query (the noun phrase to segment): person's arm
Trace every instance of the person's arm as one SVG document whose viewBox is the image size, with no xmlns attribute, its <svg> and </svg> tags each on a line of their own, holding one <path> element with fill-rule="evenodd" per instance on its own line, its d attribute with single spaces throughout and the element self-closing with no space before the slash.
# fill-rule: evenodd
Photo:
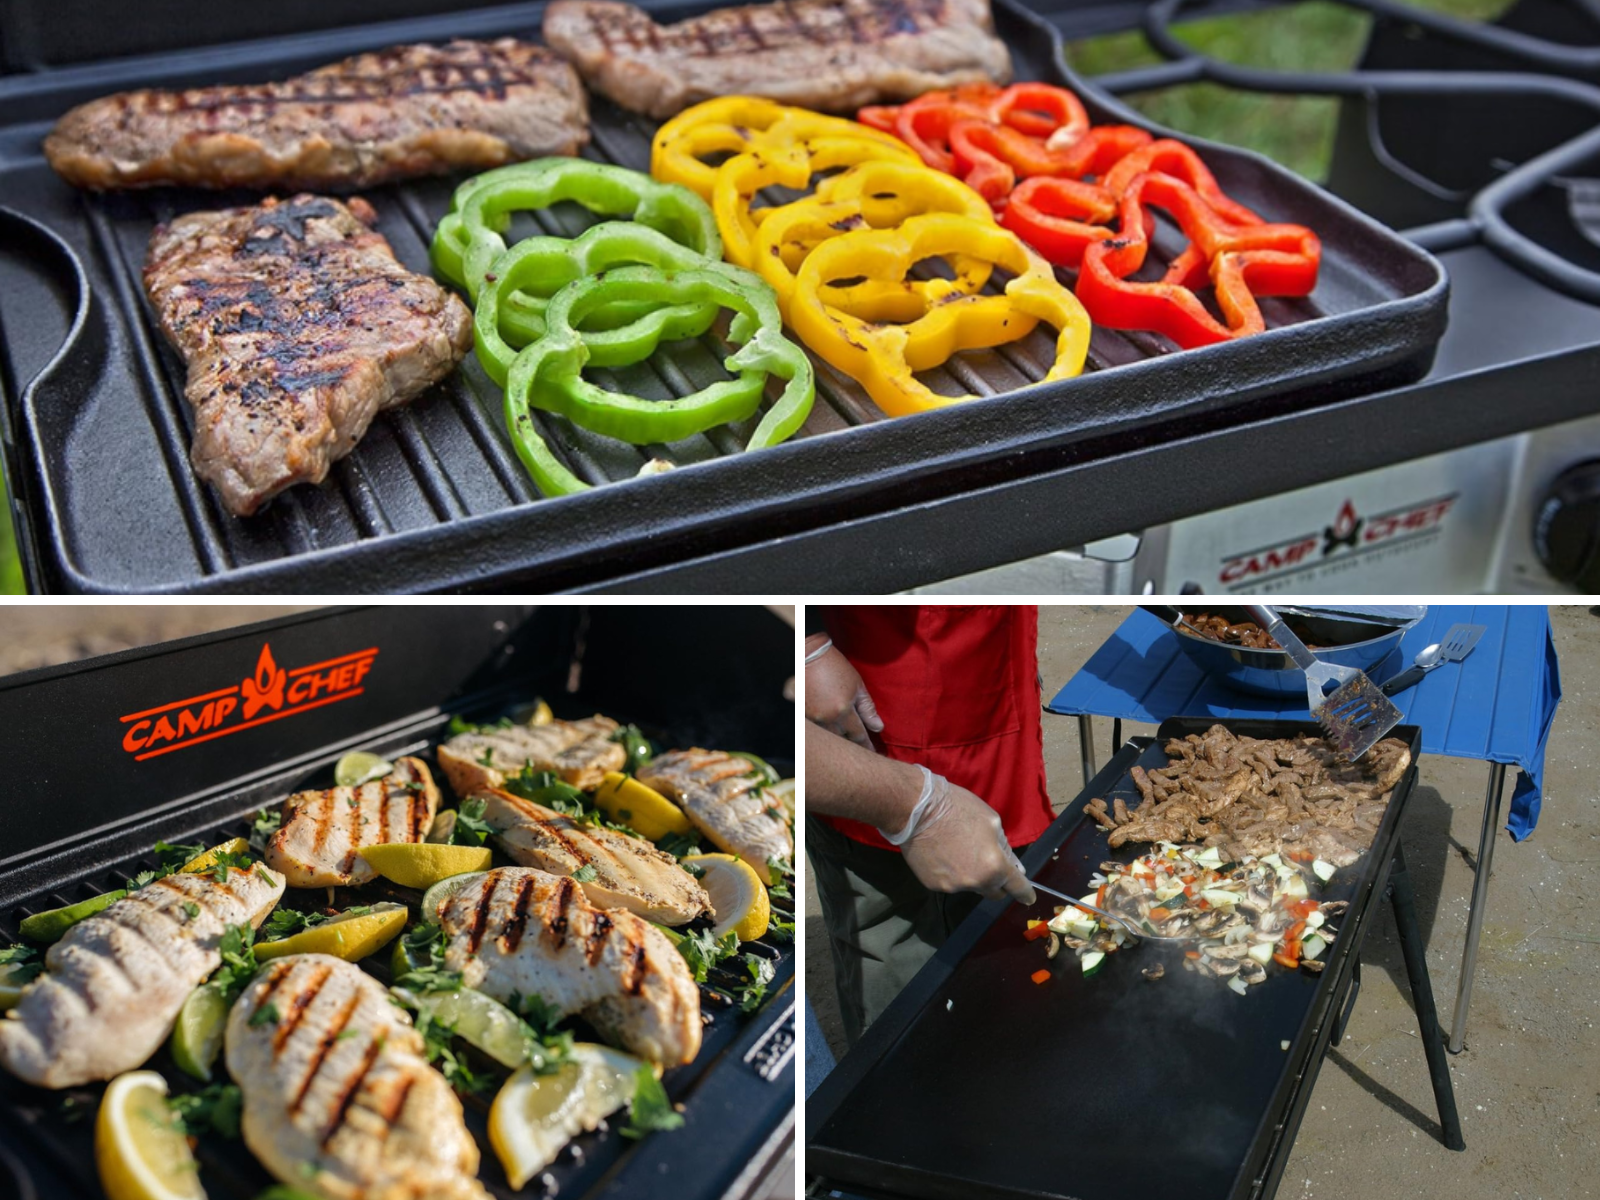
<svg viewBox="0 0 1600 1200">
<path fill-rule="evenodd" d="M 1021 865 L 1007 843 L 998 813 L 974 794 L 916 766 L 884 758 L 808 721 L 806 727 L 806 782 L 804 804 L 807 812 L 862 821 L 875 826 L 899 846 L 908 866 L 925 886 L 940 892 L 976 891 L 991 897 L 1006 894 L 1028 906 L 1036 900 Z"/>
</svg>

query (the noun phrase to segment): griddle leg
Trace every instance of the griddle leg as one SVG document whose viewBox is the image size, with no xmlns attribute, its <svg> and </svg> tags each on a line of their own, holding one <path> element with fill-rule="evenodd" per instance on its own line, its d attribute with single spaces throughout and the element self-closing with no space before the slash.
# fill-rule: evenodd
<svg viewBox="0 0 1600 1200">
<path fill-rule="evenodd" d="M 1491 763 L 1470 907 L 1468 924 L 1449 1048 L 1451 1053 L 1460 1053 L 1464 1046 L 1464 1034 L 1480 936 L 1485 913 L 1486 901 L 1496 834 L 1499 828 L 1506 764 Z"/>
<path fill-rule="evenodd" d="M 1343 1008 L 1332 1032 L 1330 1042 L 1332 1046 L 1338 1046 L 1341 1042 L 1349 1020 L 1354 1011 L 1361 984 L 1361 960 L 1358 955 L 1352 967 L 1351 978 Z"/>
<path fill-rule="evenodd" d="M 1097 773 L 1093 742 L 1092 719 L 1090 714 L 1078 714 L 1078 719 L 1082 760 L 1083 783 L 1086 788 Z"/>
<path fill-rule="evenodd" d="M 1426 963 L 1423 942 L 1417 919 L 1414 890 L 1406 866 L 1402 844 L 1397 841 L 1389 888 L 1398 933 L 1419 1024 L 1419 1033 L 1426 1057 L 1441 1124 L 1444 1144 L 1453 1151 L 1465 1148 L 1442 1035 Z"/>
</svg>

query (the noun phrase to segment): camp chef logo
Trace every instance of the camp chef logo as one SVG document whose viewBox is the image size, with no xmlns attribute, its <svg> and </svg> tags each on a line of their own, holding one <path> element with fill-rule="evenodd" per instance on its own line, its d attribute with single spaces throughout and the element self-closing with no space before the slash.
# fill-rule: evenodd
<svg viewBox="0 0 1600 1200">
<path fill-rule="evenodd" d="M 1219 574 L 1219 582 L 1234 589 L 1288 576 L 1320 566 L 1337 553 L 1342 561 L 1436 534 L 1460 497 L 1458 492 L 1365 517 L 1360 515 L 1352 500 L 1346 499 L 1330 525 L 1250 551 L 1224 556 Z"/>
<path fill-rule="evenodd" d="M 375 647 L 312 664 L 286 669 L 278 665 L 269 643 L 262 646 L 253 674 L 235 685 L 123 716 L 122 747 L 141 761 L 363 694 L 362 683 L 380 651 Z"/>
</svg>

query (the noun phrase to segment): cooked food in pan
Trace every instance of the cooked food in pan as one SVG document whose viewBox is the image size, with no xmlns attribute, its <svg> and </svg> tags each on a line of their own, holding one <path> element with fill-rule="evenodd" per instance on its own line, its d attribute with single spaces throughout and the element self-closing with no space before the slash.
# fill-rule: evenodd
<svg viewBox="0 0 1600 1200">
<path fill-rule="evenodd" d="M 415 757 L 402 757 L 386 777 L 357 786 L 298 793 L 285 800 L 282 825 L 267 844 L 263 856 L 269 865 L 284 875 L 289 886 L 305 888 L 363 884 L 377 877 L 373 868 L 358 853 L 360 847 L 423 841 L 427 836 L 439 805 L 439 792 L 426 765 Z"/>
<path fill-rule="evenodd" d="M 793 843 L 789 832 L 786 809 L 779 797 L 765 790 L 763 776 L 748 759 L 719 751 L 695 749 L 658 755 L 637 772 L 637 779 L 677 803 L 695 826 L 719 847 L 747 862 L 765 882 L 771 883 L 769 860 L 787 860 L 793 857 Z"/>
<path fill-rule="evenodd" d="M 220 864 L 204 872 L 180 872 L 155 879 L 72 926 L 45 954 L 45 973 L 24 989 L 17 1005 L 0 1023 L 0 1062 L 16 1076 L 44 1087 L 64 1088 L 113 1077 L 139 1066 L 161 1046 L 189 994 L 222 962 L 219 946 L 227 925 L 259 926 L 285 891 L 283 879 L 259 864 L 244 870 Z"/>
<path fill-rule="evenodd" d="M 660 929 L 630 912 L 595 908 L 572 879 L 528 868 L 494 869 L 453 893 L 439 908 L 439 923 L 448 939 L 444 963 L 470 986 L 500 1000 L 536 994 L 562 1015 L 579 1013 L 608 1039 L 644 1057 L 665 1064 L 687 1063 L 698 1053 L 701 1035 L 699 993 L 683 959 Z"/>
<path fill-rule="evenodd" d="M 1007 46 L 994 35 L 988 0 L 795 0 L 718 9 L 667 26 L 658 25 L 643 9 L 616 0 L 556 0 L 545 10 L 544 41 L 576 64 L 590 86 L 625 107 L 660 119 L 705 99 L 739 93 L 767 96 L 789 103 L 836 111 L 885 100 L 908 99 L 932 88 L 1009 78 L 1011 67 Z"/>
<path fill-rule="evenodd" d="M 450 372 L 471 344 L 471 316 L 463 304 L 434 281 L 404 269 L 374 225 L 377 215 L 359 198 L 349 203 L 303 194 L 286 201 L 268 200 L 256 207 L 193 213 L 156 228 L 148 253 L 143 280 L 164 332 L 189 365 L 185 394 L 194 411 L 193 465 L 234 515 L 247 516 L 288 486 L 325 479 L 332 462 L 351 452 L 378 411 L 405 403 Z"/>
<path fill-rule="evenodd" d="M 352 190 L 401 179 L 465 169 L 481 169 L 540 155 L 576 153 L 588 140 L 586 95 L 572 67 L 543 48 L 509 38 L 491 42 L 458 40 L 443 46 L 413 45 L 362 54 L 282 82 L 178 91 L 140 91 L 111 95 L 77 107 L 61 118 L 43 144 L 49 162 L 67 181 L 85 188 L 108 189 L 164 184 L 217 188 Z"/>
<path fill-rule="evenodd" d="M 620 908 L 665 925 L 681 925 L 711 912 L 710 898 L 693 876 L 680 867 L 676 859 L 646 840 L 598 825 L 585 823 L 501 789 L 475 791 L 472 798 L 484 802 L 483 820 L 492 828 L 495 842 L 516 862 L 555 875 L 576 878 L 589 901 L 602 908 Z M 424 914 L 424 919 L 436 919 L 434 914 Z"/>
<path fill-rule="evenodd" d="M 241 1128 L 245 1143 L 279 1180 L 331 1200 L 364 1197 L 427 1197 L 433 1200 L 487 1200 L 488 1192 L 475 1180 L 480 1154 L 464 1123 L 462 1105 L 445 1079 L 424 1057 L 424 1040 L 378 981 L 353 964 L 326 955 L 310 954 L 279 958 L 268 964 L 234 1004 L 226 1026 L 226 1063 L 243 1096 Z"/>
<path fill-rule="evenodd" d="M 466 796 L 481 788 L 497 788 L 528 766 L 536 771 L 552 771 L 569 784 L 587 791 L 599 786 L 606 772 L 620 770 L 627 759 L 623 744 L 613 739 L 620 729 L 619 723 L 600 715 L 572 722 L 556 720 L 540 725 L 487 726 L 454 736 L 437 749 L 437 760 L 457 795 Z"/>
<path fill-rule="evenodd" d="M 1169 767 L 1149 772 L 1134 766 L 1131 775 L 1145 797 L 1140 807 L 1129 811 L 1118 797 L 1109 813 L 1103 799 L 1092 800 L 1084 809 L 1108 831 L 1112 849 L 1129 842 L 1193 842 L 1216 848 L 1231 861 L 1268 855 L 1309 856 L 1341 867 L 1352 863 L 1372 844 L 1392 791 L 1411 762 L 1409 749 L 1399 739 L 1384 739 L 1357 763 L 1342 762 L 1332 744 L 1320 737 L 1261 739 L 1238 736 L 1219 724 L 1204 734 L 1168 741 Z"/>
<path fill-rule="evenodd" d="M 1223 615 L 1204 612 L 1185 612 L 1183 625 L 1190 631 L 1208 639 L 1247 648 L 1281 650 L 1282 648 L 1273 636 L 1254 621 L 1233 622 Z M 1311 649 L 1321 648 L 1312 640 L 1302 637 L 1304 644 Z"/>
</svg>

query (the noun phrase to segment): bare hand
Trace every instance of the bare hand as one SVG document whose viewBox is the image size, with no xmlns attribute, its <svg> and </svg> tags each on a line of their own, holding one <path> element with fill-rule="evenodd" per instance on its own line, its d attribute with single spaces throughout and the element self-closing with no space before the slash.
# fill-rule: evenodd
<svg viewBox="0 0 1600 1200">
<path fill-rule="evenodd" d="M 830 648 L 822 657 L 806 666 L 805 706 L 807 719 L 828 730 L 869 749 L 874 749 L 869 733 L 881 732 L 884 726 L 859 674 L 841 652 Z M 813 648 L 808 640 L 808 652 Z"/>
</svg>

